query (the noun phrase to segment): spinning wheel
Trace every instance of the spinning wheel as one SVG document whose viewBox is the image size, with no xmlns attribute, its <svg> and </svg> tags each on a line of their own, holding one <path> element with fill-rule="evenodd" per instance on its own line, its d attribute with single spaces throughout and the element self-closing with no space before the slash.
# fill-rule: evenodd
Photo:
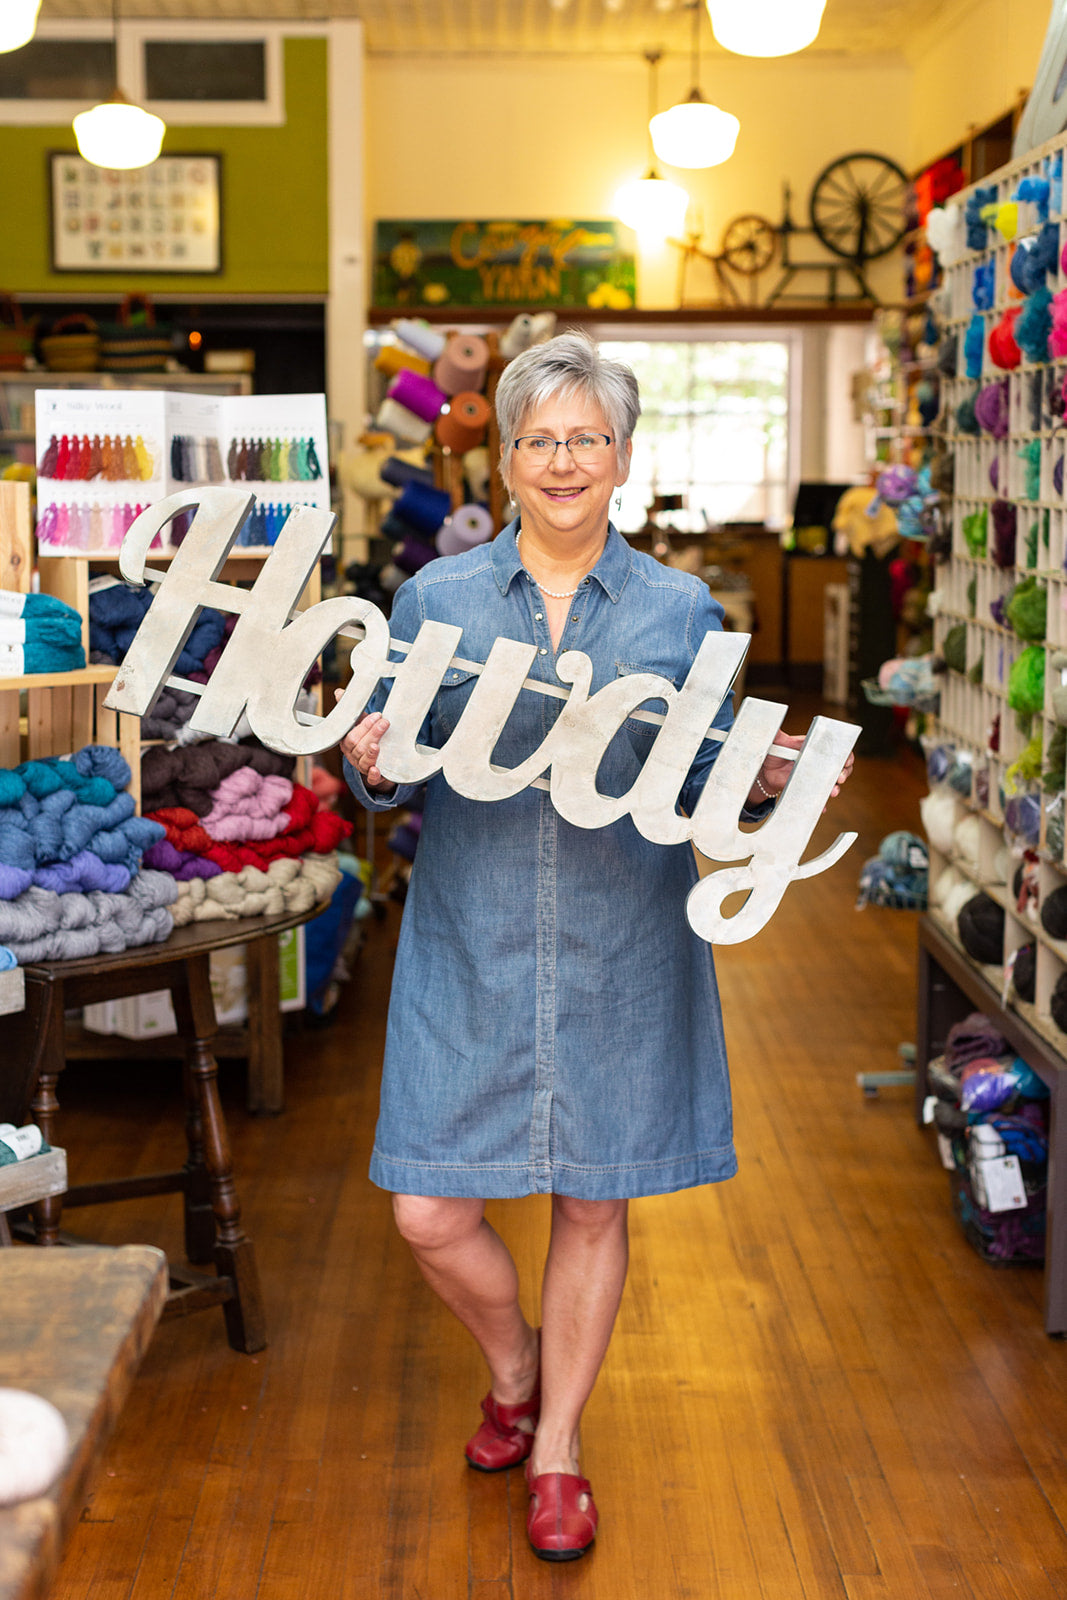
<svg viewBox="0 0 1067 1600">
<path fill-rule="evenodd" d="M 904 201 L 909 179 L 900 167 L 887 157 L 872 152 L 856 152 L 837 159 L 822 171 L 813 186 L 809 203 L 810 224 L 817 238 L 834 254 L 862 268 L 862 264 L 891 252 L 905 233 Z"/>
<path fill-rule="evenodd" d="M 778 233 L 773 224 L 758 214 L 741 214 L 728 224 L 723 235 L 720 250 L 720 258 L 734 270 L 746 276 L 754 276 L 764 269 L 773 258 L 777 248 Z"/>
</svg>

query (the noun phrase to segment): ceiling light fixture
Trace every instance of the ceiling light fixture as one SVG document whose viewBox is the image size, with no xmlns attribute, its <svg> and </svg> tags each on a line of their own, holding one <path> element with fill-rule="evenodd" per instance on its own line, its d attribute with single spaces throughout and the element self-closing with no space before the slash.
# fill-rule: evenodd
<svg viewBox="0 0 1067 1600">
<path fill-rule="evenodd" d="M 634 229 L 645 246 L 660 244 L 668 236 L 679 234 L 683 229 L 689 196 L 681 186 L 662 178 L 652 162 L 643 177 L 632 179 L 620 187 L 614 198 L 615 213 L 621 221 Z M 644 55 L 650 70 L 650 119 L 655 113 L 656 102 L 655 69 L 662 55 L 659 50 L 647 50 Z"/>
<path fill-rule="evenodd" d="M 162 119 L 132 103 L 117 85 L 109 99 L 73 118 L 73 127 L 79 151 L 84 159 L 97 166 L 115 169 L 133 169 L 150 165 L 159 155 L 166 127 Z M 118 0 L 112 0 L 113 37 L 117 59 L 118 29 Z"/>
<path fill-rule="evenodd" d="M 693 19 L 691 62 L 692 89 L 687 99 L 650 119 L 650 132 L 655 154 L 669 165 L 692 169 L 707 168 L 723 163 L 733 154 L 740 127 L 738 118 L 705 101 L 699 86 L 699 38 L 703 0 L 688 0 Z"/>
<path fill-rule="evenodd" d="M 41 0 L 6 0 L 6 4 L 0 5 L 0 53 L 6 53 L 21 48 L 33 38 L 37 23 Z"/>
<path fill-rule="evenodd" d="M 761 57 L 781 56 L 797 52 L 812 44 L 818 35 L 826 0 L 707 0 L 714 36 L 722 47 L 738 54 Z"/>
</svg>

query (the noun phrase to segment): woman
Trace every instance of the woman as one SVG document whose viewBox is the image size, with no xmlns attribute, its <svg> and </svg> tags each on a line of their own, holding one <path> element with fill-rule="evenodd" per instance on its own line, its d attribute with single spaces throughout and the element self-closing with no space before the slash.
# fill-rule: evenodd
<svg viewBox="0 0 1067 1600">
<path fill-rule="evenodd" d="M 683 905 L 697 872 L 690 848 L 655 846 L 626 818 L 594 832 L 569 825 L 539 788 L 490 804 L 462 799 L 438 777 L 430 782 L 397 953 L 372 1180 L 393 1192 L 396 1220 L 427 1281 L 476 1338 L 491 1372 L 483 1422 L 465 1448 L 471 1467 L 494 1472 L 525 1462 L 530 1499 L 527 1533 L 538 1557 L 559 1562 L 584 1555 L 596 1536 L 597 1510 L 579 1462 L 579 1422 L 608 1345 L 626 1276 L 628 1199 L 728 1178 L 735 1170 L 724 1041 L 710 948 L 689 930 Z M 610 500 L 627 478 L 640 400 L 633 373 L 575 333 L 525 351 L 506 368 L 497 390 L 502 475 L 520 514 L 490 545 L 426 566 L 396 593 L 392 637 L 410 641 L 427 618 L 463 626 L 460 656 L 483 662 L 498 635 L 537 645 L 531 676 L 554 684 L 557 651 L 579 649 L 593 660 L 593 692 L 621 673 L 654 672 L 681 684 L 707 631 L 720 629 L 722 611 L 702 583 L 633 551 L 609 523 Z M 551 1193 L 551 1240 L 544 1274 L 539 1335 L 522 1314 L 515 1263 L 484 1215 L 485 1198 Z M 386 719 L 372 711 L 342 741 L 349 784 L 366 807 L 402 804 L 411 791 L 386 782 L 377 766 Z M 494 761 L 512 767 L 539 746 L 559 712 L 561 700 L 523 690 L 497 745 Z M 634 781 L 657 729 L 630 719 L 608 747 L 597 781 L 601 791 L 622 795 Z M 440 746 L 454 729 L 476 679 L 467 669 L 450 668 L 434 703 L 422 740 Z M 768 755 L 747 799 L 752 821 L 770 810 L 792 763 Z M 680 799 L 690 815 L 719 746 L 708 739 L 698 754 Z M 729 727 L 728 703 L 715 721 Z"/>
</svg>

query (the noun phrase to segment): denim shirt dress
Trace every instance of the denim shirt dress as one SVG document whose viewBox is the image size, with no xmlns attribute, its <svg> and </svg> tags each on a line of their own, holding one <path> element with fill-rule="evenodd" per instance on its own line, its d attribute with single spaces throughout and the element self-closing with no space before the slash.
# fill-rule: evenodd
<svg viewBox="0 0 1067 1600">
<path fill-rule="evenodd" d="M 404 908 L 390 1003 L 380 1113 L 369 1176 L 384 1189 L 410 1194 L 488 1198 L 552 1192 L 593 1200 L 661 1193 L 730 1177 L 736 1171 L 727 1062 L 711 948 L 690 930 L 683 907 L 698 874 L 690 845 L 658 846 L 641 837 L 629 816 L 595 831 L 575 827 L 557 815 L 547 791 L 530 788 L 502 802 L 461 798 L 438 775 L 427 784 L 421 835 Z M 581 649 L 593 661 L 593 692 L 621 673 L 654 672 L 680 686 L 707 631 L 721 629 L 722 611 L 703 583 L 635 551 L 612 528 L 600 560 L 573 598 L 558 650 Z M 539 650 L 530 674 L 559 685 L 544 605 L 516 550 L 516 521 L 487 546 L 428 564 L 396 592 L 390 625 L 392 637 L 410 642 L 426 618 L 463 626 L 458 656 L 484 662 L 497 636 L 535 643 Z M 494 763 L 512 768 L 538 747 L 558 715 L 562 701 L 522 690 L 494 752 Z M 629 719 L 608 747 L 597 780 L 601 792 L 620 795 L 633 784 L 658 729 Z M 420 741 L 440 747 L 457 724 L 477 677 L 453 665 L 446 673 Z M 690 815 L 720 745 L 703 744 L 680 797 Z M 387 800 L 372 796 L 346 761 L 345 776 L 361 804 L 376 811 L 403 804 L 413 791 L 402 786 Z M 729 696 L 715 722 L 726 729 L 733 719 Z M 383 683 L 372 704 L 380 710 L 388 689 Z"/>
</svg>

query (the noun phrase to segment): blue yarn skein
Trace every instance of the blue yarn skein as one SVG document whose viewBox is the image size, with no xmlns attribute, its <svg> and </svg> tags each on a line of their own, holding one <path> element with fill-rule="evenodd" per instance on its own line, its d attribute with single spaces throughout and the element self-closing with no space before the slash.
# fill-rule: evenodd
<svg viewBox="0 0 1067 1600">
<path fill-rule="evenodd" d="M 1014 200 L 1032 203 L 1037 206 L 1040 220 L 1044 221 L 1048 215 L 1051 182 L 1046 178 L 1028 176 L 1021 180 L 1012 196 Z"/>
<path fill-rule="evenodd" d="M 974 267 L 972 282 L 972 303 L 976 310 L 988 310 L 993 307 L 995 294 L 995 262 L 991 260 Z"/>
<path fill-rule="evenodd" d="M 985 319 L 977 312 L 972 318 L 968 326 L 964 342 L 964 355 L 966 375 L 973 380 L 981 376 L 985 342 Z"/>
<path fill-rule="evenodd" d="M 87 745 L 73 755 L 73 765 L 84 778 L 103 778 L 111 784 L 117 792 L 128 787 L 131 776 L 129 764 L 117 749 L 104 745 Z"/>
<path fill-rule="evenodd" d="M 1045 286 L 1034 291 L 1026 300 L 1014 330 L 1016 341 L 1027 360 L 1036 363 L 1049 361 L 1048 341 L 1051 330 L 1051 291 Z"/>
<path fill-rule="evenodd" d="M 981 212 L 983 208 L 994 203 L 997 199 L 997 190 L 995 185 L 977 187 L 966 202 L 965 211 L 966 241 L 969 250 L 982 250 L 986 248 L 988 231 L 986 223 L 981 219 Z"/>
</svg>

